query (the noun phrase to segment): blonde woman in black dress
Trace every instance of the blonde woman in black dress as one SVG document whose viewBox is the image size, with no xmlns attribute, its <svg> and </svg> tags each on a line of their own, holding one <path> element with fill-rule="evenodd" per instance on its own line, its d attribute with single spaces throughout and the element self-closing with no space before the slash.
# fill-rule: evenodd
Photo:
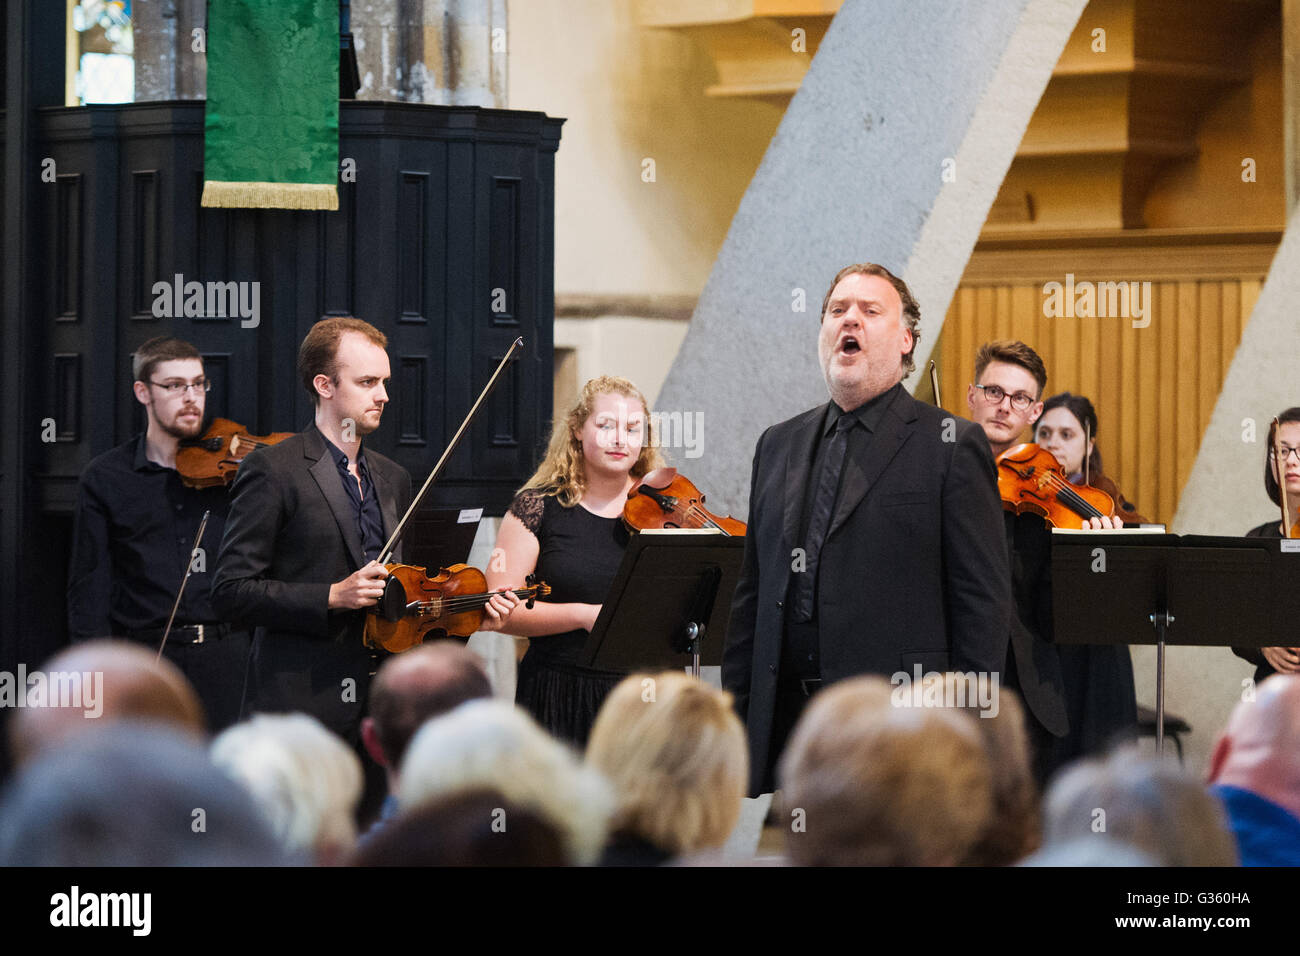
<svg viewBox="0 0 1300 956">
<path fill-rule="evenodd" d="M 651 436 L 649 407 L 640 391 L 626 379 L 603 375 L 586 383 L 576 405 L 555 424 L 546 458 L 518 494 L 502 522 L 487 575 L 489 589 L 523 587 L 527 575 L 535 573 L 552 588 L 550 596 L 529 608 L 518 606 L 504 627 L 504 632 L 531 639 L 520 664 L 515 700 L 556 736 L 583 746 L 602 700 L 623 675 L 590 670 L 578 662 L 629 539 L 620 519 L 628 493 L 640 478 L 663 463 Z"/>
</svg>

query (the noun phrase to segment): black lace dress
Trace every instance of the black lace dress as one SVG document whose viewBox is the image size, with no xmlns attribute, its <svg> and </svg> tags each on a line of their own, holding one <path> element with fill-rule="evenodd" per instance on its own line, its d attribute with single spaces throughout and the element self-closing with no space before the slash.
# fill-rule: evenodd
<svg viewBox="0 0 1300 956">
<path fill-rule="evenodd" d="M 545 602 L 602 604 L 622 559 L 629 538 L 620 518 L 603 518 L 578 505 L 566 509 L 555 496 L 529 490 L 515 497 L 509 509 L 540 542 L 535 574 L 553 589 Z M 589 633 L 581 628 L 568 632 L 531 638 L 528 650 L 519 665 L 516 702 L 532 714 L 551 734 L 583 747 L 603 699 L 624 674 L 589 669 L 578 664 Z"/>
</svg>

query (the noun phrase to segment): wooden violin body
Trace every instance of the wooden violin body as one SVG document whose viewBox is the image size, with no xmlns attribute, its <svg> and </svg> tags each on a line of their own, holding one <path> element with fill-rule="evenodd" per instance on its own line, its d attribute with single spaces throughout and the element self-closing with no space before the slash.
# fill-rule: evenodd
<svg viewBox="0 0 1300 956">
<path fill-rule="evenodd" d="M 292 432 L 273 433 L 263 436 L 252 436 L 244 426 L 225 418 L 215 418 L 201 438 L 183 441 L 176 455 L 176 468 L 184 484 L 194 488 L 202 488 L 229 485 L 233 480 L 244 457 L 257 448 L 275 444 L 292 436 Z"/>
<path fill-rule="evenodd" d="M 720 517 L 703 508 L 705 497 L 693 483 L 677 473 L 676 468 L 660 468 L 646 475 L 639 484 L 630 491 L 623 513 L 623 521 L 630 531 L 671 528 L 700 529 L 711 529 L 728 536 L 745 536 L 747 529 L 746 524 L 729 516 Z"/>
<path fill-rule="evenodd" d="M 441 570 L 432 578 L 425 568 L 402 564 L 388 564 L 389 575 L 384 584 L 384 593 L 375 609 L 367 611 L 363 640 L 368 646 L 399 654 L 427 640 L 451 636 L 467 638 L 481 627 L 485 613 L 483 608 L 496 592 L 488 592 L 483 572 L 469 565 L 457 564 Z M 536 597 L 549 595 L 551 587 L 530 578 L 527 587 L 512 591 L 531 607 Z"/>
<path fill-rule="evenodd" d="M 1104 491 L 1087 485 L 1074 485 L 1069 482 L 1054 455 L 1032 442 L 1011 447 L 997 459 L 999 493 L 1005 510 L 1019 514 L 1027 512 L 1040 515 L 1050 525 L 1061 528 L 1082 529 L 1089 518 L 1115 515 L 1115 500 Z"/>
</svg>

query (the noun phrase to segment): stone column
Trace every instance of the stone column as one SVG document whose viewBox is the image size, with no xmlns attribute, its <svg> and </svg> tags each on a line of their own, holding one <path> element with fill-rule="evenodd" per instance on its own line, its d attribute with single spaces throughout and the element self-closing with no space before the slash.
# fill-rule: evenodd
<svg viewBox="0 0 1300 956">
<path fill-rule="evenodd" d="M 194 29 L 206 29 L 206 0 L 137 0 L 132 9 L 135 70 L 135 101 L 154 101 L 178 99 L 204 99 L 206 94 L 206 53 L 194 51 Z"/>
<path fill-rule="evenodd" d="M 450 105 L 506 106 L 507 0 L 352 0 L 352 25 L 362 83 L 357 99 L 382 99 Z"/>
</svg>

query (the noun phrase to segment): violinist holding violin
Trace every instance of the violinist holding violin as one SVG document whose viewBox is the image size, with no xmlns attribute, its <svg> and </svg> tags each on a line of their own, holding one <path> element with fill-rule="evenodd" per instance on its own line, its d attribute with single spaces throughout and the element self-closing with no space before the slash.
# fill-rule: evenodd
<svg viewBox="0 0 1300 956">
<path fill-rule="evenodd" d="M 519 665 L 516 701 L 555 736 L 583 746 L 602 700 L 623 675 L 588 669 L 578 661 L 630 540 L 622 518 L 629 493 L 642 477 L 663 464 L 652 438 L 648 406 L 641 392 L 628 380 L 608 375 L 588 381 L 568 414 L 556 419 L 545 460 L 516 496 L 501 523 L 494 553 L 486 575 L 489 589 L 517 588 L 533 573 L 551 586 L 549 598 L 515 610 L 501 632 L 531 639 Z"/>
<path fill-rule="evenodd" d="M 376 606 L 389 571 L 376 558 L 412 499 L 411 479 L 405 468 L 363 444 L 363 438 L 377 429 L 388 400 L 386 385 L 390 375 L 386 337 L 371 324 L 352 317 L 331 317 L 315 324 L 299 346 L 298 375 L 315 403 L 314 424 L 298 434 L 247 456 L 236 477 L 212 595 L 215 608 L 225 618 L 256 626 L 244 711 L 300 711 L 310 714 L 355 745 L 377 656 L 362 643 L 366 609 Z M 485 628 L 497 629 L 515 602 L 513 595 L 494 596 L 485 608 Z"/>
<path fill-rule="evenodd" d="M 1068 647 L 1052 644 L 1051 530 L 1041 515 L 1020 510 L 1004 501 L 1004 526 L 1011 563 L 1015 609 L 1004 682 L 1024 697 L 1036 779 L 1043 784 L 1057 766 L 1105 745 L 1116 731 L 1127 729 L 1136 723 L 1136 700 L 1128 648 L 1084 645 Z M 972 419 L 983 428 L 1001 472 L 1008 467 L 1003 456 L 1017 455 L 1025 430 L 1035 424 L 1043 413 L 1047 370 L 1038 352 L 1021 341 L 986 342 L 976 354 L 974 383 L 968 387 L 967 403 Z M 1111 513 L 1088 517 L 1076 516 L 1077 525 L 1087 530 L 1121 528 L 1122 520 Z M 1065 474 L 1053 475 L 1052 485 L 1068 492 Z M 1049 463 L 1061 464 L 1050 456 Z"/>
<path fill-rule="evenodd" d="M 69 634 L 74 641 L 103 637 L 128 638 L 158 650 L 187 566 L 193 566 L 163 652 L 195 686 L 213 733 L 238 721 L 250 640 L 249 631 L 220 622 L 210 599 L 210 587 L 230 500 L 226 487 L 188 487 L 177 470 L 176 459 L 181 443 L 202 434 L 208 386 L 200 353 L 191 343 L 164 335 L 144 342 L 132 356 L 134 398 L 146 409 L 146 432 L 92 459 L 79 478 L 67 596 Z M 191 563 L 190 554 L 205 511 L 209 513 L 198 555 Z"/>
<path fill-rule="evenodd" d="M 1287 509 L 1290 537 L 1297 537 L 1296 527 L 1300 522 L 1300 407 L 1291 407 L 1277 417 L 1277 425 L 1272 426 L 1264 463 L 1264 483 L 1266 492 L 1276 507 Z M 1300 647 L 1279 646 L 1259 648 L 1233 648 L 1234 654 L 1256 665 L 1255 682 L 1259 682 L 1275 673 L 1300 673 Z M 1246 532 L 1247 537 L 1283 538 L 1288 534 L 1283 519 L 1266 522 Z"/>
</svg>

